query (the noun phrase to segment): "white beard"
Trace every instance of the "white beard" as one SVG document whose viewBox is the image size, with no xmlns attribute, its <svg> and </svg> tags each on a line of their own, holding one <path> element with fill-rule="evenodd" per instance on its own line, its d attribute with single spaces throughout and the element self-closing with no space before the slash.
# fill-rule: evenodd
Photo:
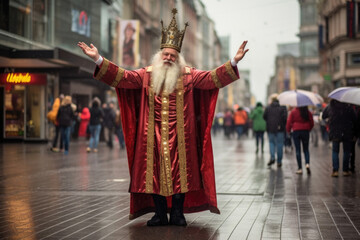
<svg viewBox="0 0 360 240">
<path fill-rule="evenodd" d="M 175 90 L 177 81 L 180 76 L 182 67 L 183 65 L 185 66 L 183 59 L 182 57 L 179 62 L 181 63 L 174 62 L 171 62 L 171 66 L 164 63 L 164 60 L 162 60 L 161 51 L 158 52 L 158 53 L 154 55 L 152 63 L 153 66 L 152 73 L 153 88 L 157 96 L 161 93 L 161 89 L 164 93 L 170 94 Z"/>
</svg>

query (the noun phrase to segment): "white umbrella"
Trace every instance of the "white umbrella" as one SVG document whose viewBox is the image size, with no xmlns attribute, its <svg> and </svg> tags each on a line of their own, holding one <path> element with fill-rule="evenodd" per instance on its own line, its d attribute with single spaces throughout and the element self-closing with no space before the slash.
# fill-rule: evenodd
<svg viewBox="0 0 360 240">
<path fill-rule="evenodd" d="M 322 103 L 323 99 L 319 94 L 308 91 L 297 89 L 299 90 L 291 90 L 283 92 L 278 96 L 278 98 L 280 105 L 287 105 L 299 107 L 304 106 L 314 105 L 315 106 Z"/>
<path fill-rule="evenodd" d="M 360 105 L 360 88 L 352 87 L 342 87 L 334 90 L 327 96 L 330 98 L 335 99 L 341 102 L 349 103 L 353 104 Z"/>
</svg>

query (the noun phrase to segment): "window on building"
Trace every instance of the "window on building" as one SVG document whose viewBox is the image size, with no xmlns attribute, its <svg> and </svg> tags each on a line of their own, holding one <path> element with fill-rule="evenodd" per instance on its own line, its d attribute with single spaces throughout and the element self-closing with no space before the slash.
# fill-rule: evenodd
<svg viewBox="0 0 360 240">
<path fill-rule="evenodd" d="M 316 5 L 312 4 L 303 4 L 301 7 L 301 25 L 312 25 L 316 24 L 316 18 L 317 14 Z"/>
<path fill-rule="evenodd" d="M 31 36 L 31 0 L 17 0 L 12 1 L 10 0 L 9 3 L 9 32 L 28 38 L 32 37 Z"/>
<path fill-rule="evenodd" d="M 347 53 L 347 65 L 348 67 L 352 67 L 354 66 L 359 67 L 360 65 L 360 52 L 356 52 L 358 53 Z"/>
<path fill-rule="evenodd" d="M 32 27 L 32 39 L 37 42 L 46 43 L 47 38 L 46 33 L 47 33 L 48 25 L 47 23 L 51 22 L 48 18 L 49 14 L 48 13 L 47 5 L 48 0 L 33 0 L 33 6 Z"/>
<path fill-rule="evenodd" d="M 338 72 L 340 69 L 340 56 L 338 56 L 333 59 L 333 64 L 334 72 Z"/>
<path fill-rule="evenodd" d="M 311 37 L 313 38 L 303 38 L 300 43 L 300 46 L 301 56 L 306 57 L 317 57 L 318 55 L 318 42 L 316 37 Z"/>
</svg>

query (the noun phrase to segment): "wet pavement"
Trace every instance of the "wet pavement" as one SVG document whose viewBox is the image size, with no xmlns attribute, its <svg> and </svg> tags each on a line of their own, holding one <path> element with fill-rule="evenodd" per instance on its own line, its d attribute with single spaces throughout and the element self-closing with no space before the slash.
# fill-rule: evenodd
<svg viewBox="0 0 360 240">
<path fill-rule="evenodd" d="M 267 141 L 264 154 L 255 154 L 255 139 L 245 137 L 240 140 L 225 140 L 223 136 L 215 136 L 213 140 L 218 203 L 221 215 L 206 212 L 186 214 L 188 227 L 146 227 L 146 221 L 154 214 L 148 214 L 131 221 L 128 219 L 129 209 L 129 196 L 128 192 L 129 178 L 125 151 L 119 149 L 118 145 L 110 151 L 104 143 L 100 143 L 99 153 L 86 153 L 86 140 L 71 141 L 69 155 L 49 151 L 47 144 L 22 143 L 18 144 L 11 143 L 0 144 L 0 239 L 165 239 L 337 239 L 360 239 L 360 171 L 348 177 L 342 176 L 341 170 L 338 178 L 331 178 L 331 150 L 328 145 L 321 142 L 318 147 L 310 146 L 312 175 L 296 175 L 297 166 L 294 153 L 284 153 L 283 167 L 279 168 L 275 165 L 268 169 L 269 154 Z M 357 145 L 357 165 L 360 170 L 360 149 Z"/>
</svg>

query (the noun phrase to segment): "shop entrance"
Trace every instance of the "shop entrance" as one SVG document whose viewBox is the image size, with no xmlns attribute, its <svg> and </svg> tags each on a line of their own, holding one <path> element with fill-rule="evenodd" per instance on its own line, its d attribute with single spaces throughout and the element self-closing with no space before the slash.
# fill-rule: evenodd
<svg viewBox="0 0 360 240">
<path fill-rule="evenodd" d="M 2 101 L 2 111 L 3 115 L 1 117 L 2 125 L 1 134 L 3 139 L 45 140 L 46 136 L 45 132 L 46 126 L 45 116 L 46 106 L 45 98 L 46 94 L 46 84 L 47 80 L 45 74 L 17 73 L 9 73 L 5 74 L 0 74 L 0 82 L 3 86 L 1 89 L 2 93 L 0 97 Z"/>
<path fill-rule="evenodd" d="M 4 138 L 24 138 L 24 133 L 25 129 L 24 124 L 25 120 L 24 117 L 25 105 L 24 107 L 25 99 L 25 86 L 20 85 L 16 85 L 5 91 L 5 115 L 4 134 Z"/>
</svg>

